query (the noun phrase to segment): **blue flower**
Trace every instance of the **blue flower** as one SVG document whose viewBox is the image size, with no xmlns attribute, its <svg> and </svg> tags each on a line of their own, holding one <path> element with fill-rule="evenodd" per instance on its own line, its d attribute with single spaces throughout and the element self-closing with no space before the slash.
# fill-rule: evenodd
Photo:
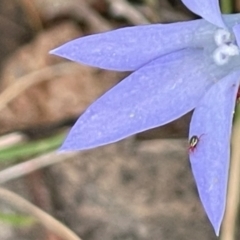
<svg viewBox="0 0 240 240">
<path fill-rule="evenodd" d="M 71 41 L 52 51 L 53 54 L 78 62 L 105 69 L 124 71 L 134 71 L 131 75 L 93 103 L 78 120 L 71 131 L 60 150 L 79 150 L 88 149 L 117 141 L 136 133 L 168 123 L 195 109 L 192 117 L 189 136 L 190 140 L 189 154 L 193 172 L 201 201 L 217 235 L 218 235 L 225 208 L 230 152 L 230 140 L 233 116 L 240 76 L 240 14 L 221 16 L 218 0 L 181 0 L 188 8 L 204 19 L 170 24 L 157 24 L 129 27 L 85 37 Z"/>
</svg>

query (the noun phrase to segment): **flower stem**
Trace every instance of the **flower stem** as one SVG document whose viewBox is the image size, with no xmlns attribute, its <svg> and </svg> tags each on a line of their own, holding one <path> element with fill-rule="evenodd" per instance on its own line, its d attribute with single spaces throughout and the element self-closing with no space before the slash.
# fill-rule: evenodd
<svg viewBox="0 0 240 240">
<path fill-rule="evenodd" d="M 239 189 L 240 181 L 240 126 L 240 104 L 237 103 L 234 120 L 232 132 L 231 153 L 230 169 L 229 174 L 228 187 L 227 202 L 225 214 L 223 222 L 221 231 L 220 240 L 233 240 L 235 239 L 237 219 L 238 217 L 239 200 L 240 194 L 240 187 Z"/>
<path fill-rule="evenodd" d="M 221 0 L 220 3 L 221 1 L 221 5 L 222 13 L 228 14 L 226 13 L 232 13 L 233 11 L 233 1 L 231 0 Z"/>
<path fill-rule="evenodd" d="M 33 156 L 40 155 L 44 153 L 49 152 L 58 148 L 62 143 L 66 135 L 65 131 L 63 134 L 62 132 L 58 134 L 44 139 L 19 144 L 1 149 L 0 150 L 0 163 L 9 163 L 18 160 L 26 159 L 31 157 Z"/>
</svg>

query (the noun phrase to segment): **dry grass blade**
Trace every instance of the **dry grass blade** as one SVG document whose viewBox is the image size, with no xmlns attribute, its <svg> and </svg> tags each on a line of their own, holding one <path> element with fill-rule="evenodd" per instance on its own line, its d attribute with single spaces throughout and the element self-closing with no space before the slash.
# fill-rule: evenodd
<svg viewBox="0 0 240 240">
<path fill-rule="evenodd" d="M 21 0 L 20 3 L 21 3 L 24 10 L 29 20 L 29 22 L 34 30 L 37 31 L 42 30 L 43 28 L 43 26 L 42 21 L 36 6 L 35 7 L 34 1 L 30 0 Z"/>
<path fill-rule="evenodd" d="M 145 16 L 138 11 L 130 4 L 127 1 L 123 0 L 108 0 L 109 3 L 113 14 L 117 15 L 122 16 L 129 20 L 132 24 L 137 25 L 144 24 L 148 24 L 150 23 Z"/>
<path fill-rule="evenodd" d="M 1 149 L 1 148 L 5 148 L 16 144 L 21 143 L 25 141 L 26 141 L 27 137 L 22 133 L 18 132 L 13 132 L 15 133 L 10 133 L 0 137 L 0 151 Z"/>
<path fill-rule="evenodd" d="M 0 200 L 5 202 L 18 209 L 36 218 L 37 222 L 38 221 L 49 230 L 58 236 L 65 240 L 81 240 L 77 235 L 68 228 L 51 216 L 31 203 L 26 200 L 18 195 L 6 189 L 2 188 L 0 188 Z"/>
<path fill-rule="evenodd" d="M 84 21 L 93 32 L 101 32 L 110 30 L 112 27 L 111 23 L 108 21 L 103 17 L 89 5 L 89 1 L 83 0 L 55 0 L 51 1 L 47 0 L 36 0 L 34 1 L 40 10 L 41 14 L 43 15 L 45 19 L 50 20 L 57 18 L 62 15 L 70 17 L 78 21 L 78 22 L 82 22 Z"/>
<path fill-rule="evenodd" d="M 26 90 L 33 85 L 46 80 L 51 79 L 57 76 L 61 76 L 66 71 L 70 73 L 71 72 L 71 68 L 77 67 L 73 64 L 68 62 L 63 62 L 65 63 L 60 63 L 52 66 L 46 67 L 28 74 L 20 78 L 13 84 L 3 91 L 0 95 L 0 111 L 4 109 L 7 105 L 10 102 L 17 97 Z"/>
<path fill-rule="evenodd" d="M 234 240 L 237 228 L 237 220 L 239 212 L 238 213 L 240 198 L 240 187 L 239 189 L 240 181 L 240 150 L 239 146 L 240 138 L 240 107 L 237 103 L 236 113 L 235 111 L 236 117 L 233 124 L 232 139 L 231 160 L 230 167 L 228 185 L 228 189 L 226 209 L 224 218 L 221 231 L 220 240 Z"/>
<path fill-rule="evenodd" d="M 32 172 L 54 164 L 56 163 L 63 162 L 61 161 L 72 159 L 78 156 L 77 152 L 66 153 L 62 153 L 60 154 L 54 151 L 55 152 L 48 153 L 44 155 L 37 157 L 22 163 L 17 164 L 4 170 L 0 171 L 0 183 L 4 183 L 9 181 L 26 175 Z"/>
<path fill-rule="evenodd" d="M 78 3 L 79 4 L 74 5 L 73 3 L 73 6 L 71 10 L 71 12 L 77 16 L 81 15 L 82 18 L 87 20 L 87 22 L 91 25 L 92 29 L 97 31 L 98 32 L 102 32 L 111 30 L 112 28 L 111 24 L 107 21 L 99 14 L 91 8 L 85 0 L 79 0 Z"/>
</svg>

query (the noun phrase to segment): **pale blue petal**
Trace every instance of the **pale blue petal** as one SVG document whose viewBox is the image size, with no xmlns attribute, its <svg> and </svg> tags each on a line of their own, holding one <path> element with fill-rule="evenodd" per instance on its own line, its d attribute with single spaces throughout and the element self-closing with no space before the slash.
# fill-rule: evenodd
<svg viewBox="0 0 240 240">
<path fill-rule="evenodd" d="M 240 24 L 237 24 L 233 26 L 233 30 L 236 40 L 237 43 L 240 48 Z"/>
<path fill-rule="evenodd" d="M 224 21 L 225 21 L 229 28 L 232 28 L 236 25 L 240 24 L 240 13 L 236 13 L 238 14 L 224 14 L 223 17 Z"/>
<path fill-rule="evenodd" d="M 168 24 L 156 24 L 128 27 L 108 32 L 88 36 L 73 40 L 51 51 L 50 53 L 66 58 L 70 60 L 105 69 L 123 71 L 130 71 L 138 69 L 147 63 L 165 54 L 188 47 L 202 47 L 206 45 L 208 41 L 213 41 L 212 33 L 215 28 L 213 25 L 204 20 L 197 20 L 192 21 Z M 198 37 L 198 30 L 200 35 Z"/>
<path fill-rule="evenodd" d="M 222 17 L 219 4 L 219 0 L 182 0 L 182 1 L 190 10 L 203 18 L 213 24 L 221 28 L 226 28 L 226 26 L 222 18 Z"/>
<path fill-rule="evenodd" d="M 215 45 L 213 34 L 217 27 L 204 20 L 196 20 L 192 21 L 168 24 L 155 24 L 131 27 L 124 28 L 104 33 L 97 34 L 77 39 L 69 42 L 51 51 L 50 53 L 81 63 L 105 69 L 124 71 L 130 71 L 138 69 L 147 63 L 161 56 L 186 47 L 203 47 Z M 230 28 L 240 22 L 240 14 L 233 14 L 229 15 L 224 15 L 224 19 Z"/>
<path fill-rule="evenodd" d="M 232 27 L 240 22 L 240 13 L 235 13 L 237 14 L 223 14 L 224 22 L 225 20 L 228 25 L 230 22 L 231 26 Z"/>
<path fill-rule="evenodd" d="M 194 135 L 198 136 L 200 139 L 194 151 L 190 152 L 190 159 L 193 173 L 197 186 L 201 201 L 217 235 L 218 235 L 225 208 L 227 186 L 229 165 L 230 151 L 230 140 L 233 116 L 240 76 L 240 70 L 227 76 L 211 87 L 194 111 L 190 127 L 189 139 Z"/>
<path fill-rule="evenodd" d="M 91 148 L 118 141 L 133 134 L 171 122 L 193 109 L 205 92 L 214 82 L 213 74 L 208 72 L 208 68 L 209 62 L 206 60 L 202 50 L 183 50 L 155 60 L 135 72 L 128 77 L 100 98 L 88 108 L 86 112 L 81 116 L 71 130 L 65 142 L 60 150 L 79 150 Z"/>
</svg>

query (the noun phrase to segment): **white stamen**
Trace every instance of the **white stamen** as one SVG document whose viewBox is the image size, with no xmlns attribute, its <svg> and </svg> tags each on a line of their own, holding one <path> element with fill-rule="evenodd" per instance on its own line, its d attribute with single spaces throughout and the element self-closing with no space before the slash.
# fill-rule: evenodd
<svg viewBox="0 0 240 240">
<path fill-rule="evenodd" d="M 231 43 L 232 44 L 226 45 L 222 45 L 224 46 L 224 50 L 223 51 L 231 56 L 239 55 L 240 52 L 239 51 L 238 45 L 237 47 L 236 45 Z"/>
<path fill-rule="evenodd" d="M 216 64 L 218 65 L 222 65 L 226 64 L 229 60 L 230 57 L 235 56 L 240 54 L 239 49 L 237 46 L 231 43 L 232 44 L 225 44 L 220 46 L 215 50 L 213 54 L 213 58 Z"/>
<path fill-rule="evenodd" d="M 218 65 L 222 65 L 226 64 L 229 60 L 229 58 L 230 56 L 225 53 L 219 48 L 217 48 L 213 53 L 213 58 L 216 64 Z"/>
<path fill-rule="evenodd" d="M 214 37 L 215 42 L 217 46 L 218 46 L 228 43 L 232 41 L 232 36 L 230 32 L 224 29 L 219 29 L 217 30 L 216 31 Z"/>
</svg>

